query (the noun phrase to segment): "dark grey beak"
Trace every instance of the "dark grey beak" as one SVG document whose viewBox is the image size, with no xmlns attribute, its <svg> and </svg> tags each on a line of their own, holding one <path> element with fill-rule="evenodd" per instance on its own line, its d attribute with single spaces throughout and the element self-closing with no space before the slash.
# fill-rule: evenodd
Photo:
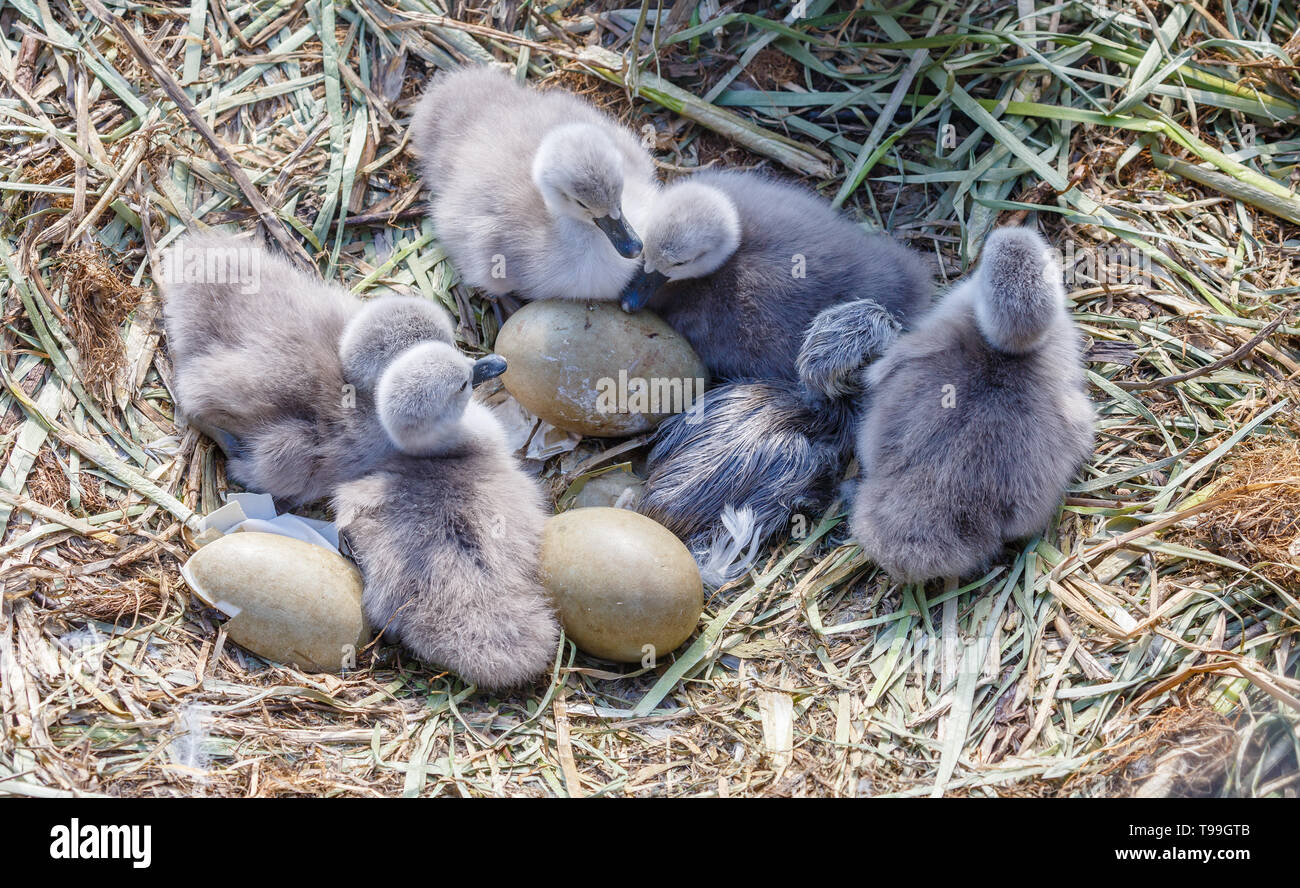
<svg viewBox="0 0 1300 888">
<path fill-rule="evenodd" d="M 634 231 L 627 225 L 626 218 L 622 215 L 618 220 L 608 216 L 593 218 L 594 224 L 604 233 L 619 254 L 626 258 L 634 258 L 640 254 L 643 246 L 641 241 Z"/>
<path fill-rule="evenodd" d="M 507 361 L 502 357 L 495 354 L 490 354 L 475 361 L 473 365 L 472 380 L 473 386 L 477 386 L 486 381 L 500 376 L 507 370 Z"/>
<path fill-rule="evenodd" d="M 241 441 L 230 433 L 215 427 L 203 429 L 219 446 L 228 459 L 239 459 L 244 457 L 245 449 Z"/>
<path fill-rule="evenodd" d="M 663 274 L 656 271 L 647 273 L 641 268 L 620 294 L 620 303 L 623 310 L 629 313 L 634 313 L 646 305 L 649 301 L 669 279 Z"/>
</svg>

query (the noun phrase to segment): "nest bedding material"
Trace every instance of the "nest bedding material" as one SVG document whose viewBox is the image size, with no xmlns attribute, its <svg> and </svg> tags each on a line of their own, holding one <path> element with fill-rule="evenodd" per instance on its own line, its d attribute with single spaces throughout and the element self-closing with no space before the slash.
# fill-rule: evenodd
<svg viewBox="0 0 1300 888">
<path fill-rule="evenodd" d="M 1294 476 L 1300 285 L 1296 257 L 1300 23 L 1293 3 L 891 4 L 789 3 L 633 5 L 457 2 L 44 3 L 0 3 L 0 281 L 5 317 L 0 425 L 0 794 L 35 796 L 524 795 L 1297 795 L 1300 706 Z M 695 640 L 653 670 L 625 669 L 562 648 L 550 680 L 506 698 L 487 695 L 376 645 L 344 676 L 303 674 L 240 651 L 178 578 L 199 516 L 215 510 L 228 487 L 215 445 L 175 421 L 152 281 L 159 252 L 190 227 L 254 230 L 364 295 L 414 291 L 452 310 L 467 350 L 489 347 L 499 323 L 492 305 L 461 285 L 422 212 L 403 137 L 412 101 L 437 67 L 502 62 L 535 85 L 580 90 L 649 139 L 666 178 L 704 164 L 763 167 L 802 179 L 859 218 L 933 254 L 946 282 L 965 272 L 993 224 L 1037 223 L 1061 249 L 1074 316 L 1088 340 L 1089 378 L 1099 421 L 1099 444 L 1050 531 L 1009 551 L 996 569 L 957 588 L 897 586 L 863 559 L 846 535 L 839 503 L 774 543 L 753 574 L 710 596 Z M 539 465 L 539 478 L 557 496 L 633 453 L 590 440 Z"/>
</svg>

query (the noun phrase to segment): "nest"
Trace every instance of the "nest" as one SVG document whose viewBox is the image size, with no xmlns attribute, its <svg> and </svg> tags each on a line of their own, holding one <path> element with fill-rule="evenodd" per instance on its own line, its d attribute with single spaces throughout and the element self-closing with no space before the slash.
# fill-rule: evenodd
<svg viewBox="0 0 1300 888">
<path fill-rule="evenodd" d="M 78 351 L 81 375 L 88 386 L 106 396 L 126 357 L 121 326 L 140 303 L 146 292 L 143 288 L 131 285 L 115 265 L 109 262 L 99 247 L 74 249 L 60 257 L 59 264 L 68 299 L 66 311 L 71 335 Z"/>
<path fill-rule="evenodd" d="M 1146 720 L 1147 724 L 1107 750 L 1108 762 L 1098 775 L 1108 780 L 1109 794 L 1142 798 L 1169 797 L 1204 797 L 1217 792 L 1236 746 L 1232 722 L 1212 709 L 1201 706 L 1173 706 Z"/>
<path fill-rule="evenodd" d="M 1124 14 L 1105 22 L 1068 3 L 1018 33 L 1016 4 L 833 4 L 817 18 L 789 20 L 789 2 L 722 3 L 723 19 L 694 26 L 709 4 L 679 3 L 637 32 L 638 4 L 399 3 L 235 4 L 115 4 L 114 22 L 137 32 L 196 107 L 184 114 L 120 33 L 76 4 L 17 4 L 0 18 L 8 45 L 25 47 L 0 97 L 15 116 L 0 146 L 8 189 L 0 197 L 0 242 L 29 288 L 5 287 L 6 386 L 0 386 L 0 794 L 157 796 L 418 795 L 1292 795 L 1300 792 L 1293 742 L 1300 719 L 1300 616 L 1295 607 L 1296 426 L 1297 332 L 1292 319 L 1247 354 L 1211 367 L 1300 301 L 1296 224 L 1259 205 L 1252 174 L 1284 183 L 1300 161 L 1293 124 L 1300 115 L 1300 75 L 1272 61 L 1296 31 L 1293 4 L 1254 4 L 1236 15 L 1243 42 L 1225 38 L 1220 3 L 1198 6 L 1167 48 L 1196 53 L 1141 99 L 1162 115 L 1136 107 L 1085 125 L 1130 93 L 1150 43 Z M 174 422 L 171 369 L 138 263 L 188 228 L 274 228 L 318 258 L 321 272 L 364 296 L 416 292 L 454 308 L 465 343 L 491 345 L 498 321 L 489 301 L 465 287 L 422 209 L 405 136 L 412 102 L 438 68 L 492 59 L 524 73 L 533 85 L 579 91 L 641 135 L 654 124 L 653 152 L 666 181 L 707 163 L 762 168 L 838 199 L 846 212 L 934 257 L 945 283 L 965 273 L 993 223 L 1038 224 L 1058 247 L 1115 255 L 1145 271 L 1137 282 L 1101 281 L 1070 269 L 1065 286 L 1088 349 L 1098 446 L 1052 527 L 958 589 L 901 587 L 864 560 L 844 529 L 842 507 L 808 517 L 807 534 L 773 539 L 753 575 L 709 595 L 701 627 L 717 633 L 648 669 L 593 660 L 569 646 L 538 685 L 498 698 L 377 642 L 343 676 L 308 674 L 259 659 L 228 640 L 218 613 L 192 605 L 178 572 L 190 549 L 186 520 L 219 507 L 227 484 L 216 446 Z M 578 467 L 639 458 L 620 443 L 590 439 L 537 467 L 541 485 L 564 492 Z M 636 99 L 624 65 L 594 74 L 573 58 L 586 46 L 624 53 L 637 40 L 644 99 Z M 1071 50 L 1069 83 L 1022 48 L 1073 47 L 1086 29 L 1101 42 Z M 1155 526 L 1176 503 L 1209 503 L 1195 526 Z M 939 45 L 913 69 L 914 50 L 888 47 L 932 33 Z M 260 191 L 274 212 L 259 216 L 235 173 Z M 1207 167 L 1231 166 L 1211 186 L 1181 175 Z M 662 108 L 645 83 L 669 82 Z M 1152 147 L 1188 165 L 1156 165 Z M 1156 121 L 1175 121 L 1182 133 L 1152 132 Z M 57 22 L 67 38 L 36 40 Z M 222 155 L 194 121 L 210 122 Z"/>
<path fill-rule="evenodd" d="M 1250 567 L 1273 581 L 1291 586 L 1300 581 L 1300 440 L 1290 439 L 1256 443 L 1246 446 L 1230 463 L 1216 485 L 1216 505 L 1194 518 L 1194 527 L 1180 531 L 1179 537 L 1187 541 L 1204 543 L 1217 553 Z"/>
</svg>

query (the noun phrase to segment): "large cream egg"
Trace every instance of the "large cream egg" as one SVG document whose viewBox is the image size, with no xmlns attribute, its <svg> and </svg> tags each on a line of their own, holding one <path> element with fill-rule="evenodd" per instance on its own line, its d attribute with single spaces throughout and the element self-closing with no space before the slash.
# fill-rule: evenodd
<svg viewBox="0 0 1300 888">
<path fill-rule="evenodd" d="M 362 609 L 362 576 L 351 562 L 325 548 L 285 536 L 255 532 L 235 532 L 202 546 L 185 564 L 182 573 L 190 588 L 206 603 L 231 617 L 224 625 L 232 641 L 265 658 L 311 671 L 337 671 L 355 664 L 357 654 L 370 637 Z"/>
<path fill-rule="evenodd" d="M 541 568 L 543 582 L 552 597 L 567 635 L 583 650 L 595 656 L 623 662 L 657 661 L 686 641 L 697 626 L 704 605 L 699 571 L 687 548 L 667 529 L 645 516 L 621 508 L 595 507 L 574 509 L 549 518 L 542 535 Z"/>
<path fill-rule="evenodd" d="M 598 437 L 625 437 L 649 431 L 670 414 L 687 410 L 703 394 L 708 372 L 688 342 L 658 317 L 646 311 L 628 315 L 615 303 L 550 300 L 528 303 L 510 317 L 498 333 L 494 351 L 506 359 L 509 368 L 501 378 L 506 388 L 525 408 L 555 426 L 579 434 Z"/>
</svg>

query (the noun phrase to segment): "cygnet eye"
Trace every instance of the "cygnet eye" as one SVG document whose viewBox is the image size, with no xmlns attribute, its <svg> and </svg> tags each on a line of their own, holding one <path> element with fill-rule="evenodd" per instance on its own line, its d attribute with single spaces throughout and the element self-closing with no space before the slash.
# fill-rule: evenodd
<svg viewBox="0 0 1300 888">
<path fill-rule="evenodd" d="M 466 390 L 470 382 L 466 381 L 462 383 L 462 384 L 458 390 L 458 391 L 462 391 Z"/>
</svg>

